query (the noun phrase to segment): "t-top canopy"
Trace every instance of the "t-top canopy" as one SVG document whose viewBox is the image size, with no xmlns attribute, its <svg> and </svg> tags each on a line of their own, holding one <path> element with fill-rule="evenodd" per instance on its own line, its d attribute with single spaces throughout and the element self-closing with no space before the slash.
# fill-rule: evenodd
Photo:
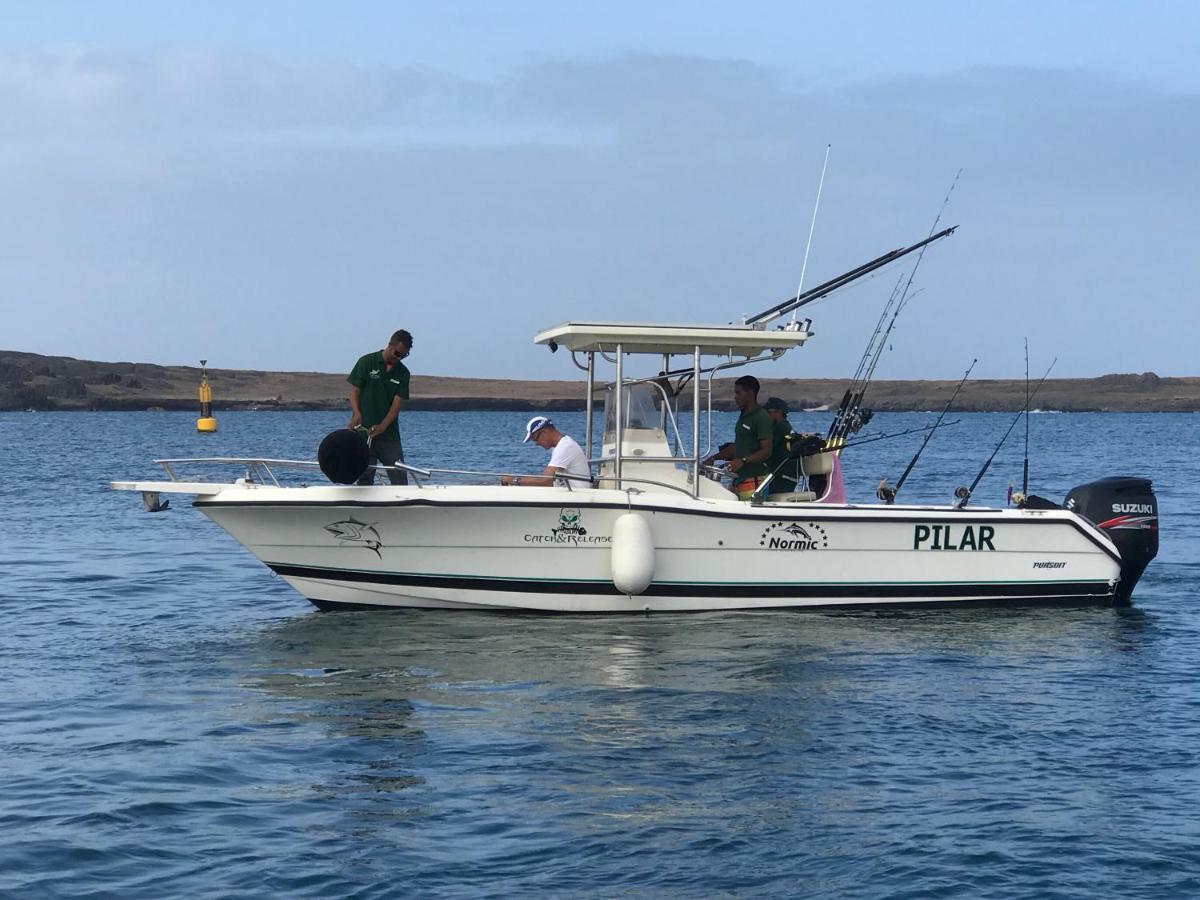
<svg viewBox="0 0 1200 900">
<path fill-rule="evenodd" d="M 635 323 L 567 322 L 540 332 L 534 338 L 535 343 L 563 347 L 571 351 L 590 352 L 601 351 L 614 352 L 619 343 L 624 353 L 691 354 L 698 346 L 702 354 L 753 357 L 769 351 L 785 351 L 801 345 L 810 337 L 807 321 L 799 323 L 797 330 L 764 330 L 744 325 L 709 326 Z"/>
</svg>

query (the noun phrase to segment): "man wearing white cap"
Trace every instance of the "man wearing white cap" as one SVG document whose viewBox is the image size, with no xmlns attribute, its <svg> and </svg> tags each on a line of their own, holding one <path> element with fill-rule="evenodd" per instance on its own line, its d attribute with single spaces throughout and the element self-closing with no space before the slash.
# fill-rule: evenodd
<svg viewBox="0 0 1200 900">
<path fill-rule="evenodd" d="M 558 478 L 558 483 L 567 483 L 572 486 L 587 487 L 592 477 L 586 457 L 576 441 L 556 428 L 550 419 L 544 416 L 535 416 L 527 424 L 524 442 L 533 442 L 544 449 L 551 451 L 551 459 L 541 475 L 502 476 L 501 483 L 505 485 L 538 486 L 553 486 L 556 481 L 556 476 L 567 475 L 576 477 L 568 478 Z"/>
</svg>

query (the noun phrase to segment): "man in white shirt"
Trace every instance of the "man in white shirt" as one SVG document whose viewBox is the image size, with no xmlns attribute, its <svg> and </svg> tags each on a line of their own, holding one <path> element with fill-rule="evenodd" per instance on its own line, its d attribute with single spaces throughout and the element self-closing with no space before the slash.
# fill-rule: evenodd
<svg viewBox="0 0 1200 900">
<path fill-rule="evenodd" d="M 541 475 L 502 476 L 501 483 L 505 485 L 538 486 L 549 486 L 566 483 L 573 487 L 586 487 L 590 485 L 591 474 L 587 459 L 576 441 L 556 428 L 549 418 L 537 415 L 527 423 L 525 442 L 532 441 L 544 449 L 552 451 L 548 464 Z"/>
</svg>

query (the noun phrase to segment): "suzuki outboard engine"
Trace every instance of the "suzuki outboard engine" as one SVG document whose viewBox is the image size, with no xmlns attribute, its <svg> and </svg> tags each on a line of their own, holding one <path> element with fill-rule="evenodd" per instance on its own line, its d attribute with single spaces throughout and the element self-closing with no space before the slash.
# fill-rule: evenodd
<svg viewBox="0 0 1200 900">
<path fill-rule="evenodd" d="M 1128 603 L 1133 589 L 1145 568 L 1158 552 L 1158 511 L 1157 502 L 1150 479 L 1127 476 L 1114 476 L 1076 487 L 1068 493 L 1064 506 L 1088 519 L 1105 532 L 1117 547 L 1121 557 L 1121 575 L 1116 594 L 1117 602 Z"/>
</svg>

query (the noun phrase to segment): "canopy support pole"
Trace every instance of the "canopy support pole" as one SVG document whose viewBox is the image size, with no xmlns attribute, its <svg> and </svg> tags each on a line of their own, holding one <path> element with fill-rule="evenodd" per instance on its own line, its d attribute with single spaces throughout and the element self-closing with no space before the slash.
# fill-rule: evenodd
<svg viewBox="0 0 1200 900">
<path fill-rule="evenodd" d="M 693 365 L 693 404 L 692 451 L 693 456 L 692 465 L 692 496 L 697 499 L 699 495 L 700 463 L 700 384 L 701 356 L 700 347 L 694 347 Z"/>
<path fill-rule="evenodd" d="M 615 363 L 615 386 L 616 390 L 615 403 L 615 412 L 616 420 L 614 458 L 615 463 L 614 470 L 615 477 L 619 488 L 622 471 L 622 457 L 624 424 L 623 393 L 624 389 L 623 378 L 623 346 L 619 342 L 616 346 Z"/>
<path fill-rule="evenodd" d="M 594 399 L 595 352 L 590 350 L 587 354 L 587 383 L 586 406 L 586 442 L 585 457 L 588 461 L 592 459 L 593 435 Z"/>
</svg>

